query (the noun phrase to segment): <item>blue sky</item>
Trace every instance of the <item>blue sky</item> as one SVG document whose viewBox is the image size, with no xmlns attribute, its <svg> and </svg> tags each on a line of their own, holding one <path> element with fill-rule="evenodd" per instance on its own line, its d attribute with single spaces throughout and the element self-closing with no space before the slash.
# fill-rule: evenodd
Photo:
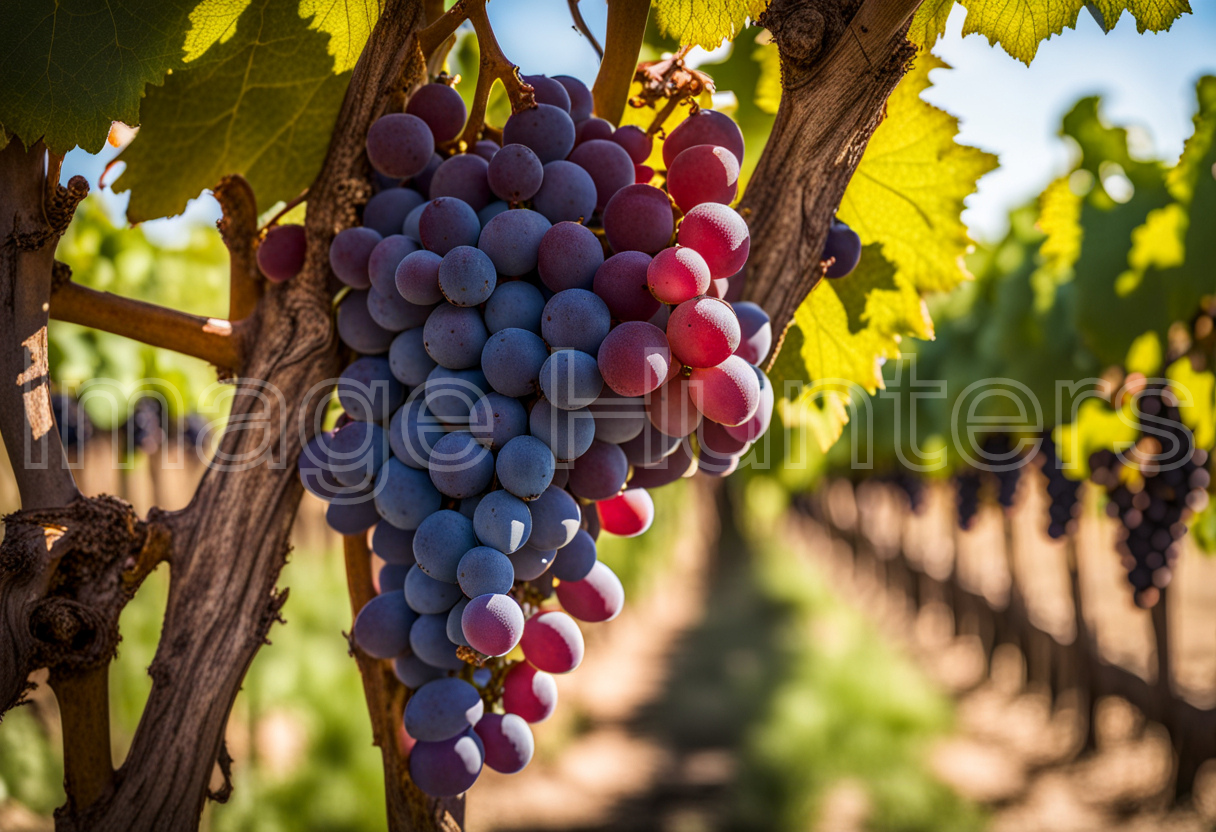
<svg viewBox="0 0 1216 832">
<path fill-rule="evenodd" d="M 1087 12 L 1082 12 L 1077 27 L 1042 44 L 1031 67 L 1022 65 L 978 35 L 961 38 L 964 11 L 956 5 L 947 34 L 934 50 L 954 68 L 935 71 L 926 99 L 961 118 L 961 140 L 1000 155 L 1001 168 L 983 179 L 964 216 L 977 239 L 990 239 L 1004 232 L 1007 209 L 1034 197 L 1050 179 L 1069 166 L 1070 148 L 1056 136 L 1061 117 L 1079 97 L 1098 93 L 1105 98 L 1104 112 L 1112 122 L 1136 125 L 1135 137 L 1144 154 L 1175 160 L 1191 130 L 1195 80 L 1204 73 L 1216 74 L 1216 1 L 1195 0 L 1196 13 L 1182 17 L 1168 33 L 1139 35 L 1127 13 L 1113 32 L 1105 36 Z M 598 66 L 593 51 L 571 25 L 566 0 L 521 0 L 489 4 L 490 16 L 503 49 L 526 73 L 569 74 L 592 82 Z M 213 199 L 197 199 L 183 217 L 146 224 L 149 232 L 169 243 L 177 236 L 182 222 L 212 222 L 217 215 Z M 97 158 L 75 151 L 65 163 L 65 175 L 82 172 L 95 187 L 103 165 L 114 152 L 108 148 Z M 582 0 L 581 10 L 592 31 L 602 38 L 606 16 L 605 0 Z M 125 205 L 126 196 L 111 196 L 116 213 Z"/>
</svg>

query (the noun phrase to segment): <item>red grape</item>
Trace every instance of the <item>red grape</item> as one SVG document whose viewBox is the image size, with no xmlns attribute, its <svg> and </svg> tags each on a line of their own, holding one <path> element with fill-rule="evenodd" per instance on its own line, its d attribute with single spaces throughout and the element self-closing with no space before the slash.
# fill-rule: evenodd
<svg viewBox="0 0 1216 832">
<path fill-rule="evenodd" d="M 741 335 L 739 323 L 731 306 L 727 302 L 713 298 L 701 297 L 681 303 L 671 314 L 667 328 L 667 335 L 673 355 L 685 365 L 695 368 L 715 367 L 732 355 L 740 343 Z"/>
<path fill-rule="evenodd" d="M 664 304 L 680 304 L 706 293 L 711 283 L 709 268 L 702 257 L 692 248 L 676 246 L 661 250 L 649 264 L 647 271 L 647 283 L 652 294 Z"/>
<path fill-rule="evenodd" d="M 655 512 L 652 498 L 644 488 L 630 488 L 616 497 L 596 504 L 601 524 L 603 530 L 620 537 L 632 537 L 640 535 L 649 529 L 654 520 Z"/>
<path fill-rule="evenodd" d="M 586 578 L 577 582 L 561 582 L 555 590 L 562 607 L 573 617 L 584 622 L 601 622 L 611 620 L 619 614 L 624 604 L 624 589 L 619 579 L 609 567 L 602 562 L 597 562 Z"/>
<path fill-rule="evenodd" d="M 753 367 L 738 356 L 732 355 L 718 366 L 704 369 L 693 369 L 690 377 L 692 382 L 691 395 L 695 404 L 706 418 L 727 426 L 741 425 L 756 413 L 760 400 L 760 385 Z"/>
<path fill-rule="evenodd" d="M 516 714 L 531 723 L 544 721 L 554 712 L 557 702 L 557 689 L 555 681 L 551 675 L 538 670 L 526 662 L 518 662 L 505 675 L 503 683 L 503 706 L 506 713 Z"/>
<path fill-rule="evenodd" d="M 520 645 L 527 661 L 538 669 L 550 673 L 560 674 L 572 671 L 581 663 L 584 653 L 584 640 L 576 622 L 566 612 L 550 611 L 536 614 L 526 622 Z"/>
<path fill-rule="evenodd" d="M 635 184 L 620 189 L 609 201 L 603 211 L 603 227 L 610 246 L 617 252 L 633 250 L 653 254 L 670 245 L 674 223 L 674 216 L 668 195 L 662 190 L 646 184 Z"/>
<path fill-rule="evenodd" d="M 642 321 L 624 322 L 614 328 L 603 341 L 598 351 L 598 363 L 601 374 L 607 386 L 619 395 L 627 397 L 643 396 L 656 389 L 667 379 L 671 366 L 671 354 L 666 335 L 657 327 Z"/>
<path fill-rule="evenodd" d="M 634 164 L 639 165 L 644 164 L 652 151 L 653 143 L 653 138 L 636 125 L 627 125 L 617 128 L 610 139 L 626 150 Z"/>
<path fill-rule="evenodd" d="M 290 224 L 272 226 L 258 247 L 256 256 L 258 267 L 267 278 L 274 282 L 283 282 L 295 276 L 302 270 L 305 259 L 307 243 L 304 226 Z"/>
<path fill-rule="evenodd" d="M 725 148 L 709 145 L 696 145 L 681 152 L 675 159 L 667 173 L 667 188 L 678 207 L 687 212 L 697 205 L 707 202 L 729 204 L 735 199 L 738 190 L 739 164 L 731 152 Z"/>
<path fill-rule="evenodd" d="M 678 376 L 648 395 L 646 408 L 648 417 L 653 426 L 668 436 L 684 437 L 694 432 L 701 421 L 701 414 L 690 397 L 690 384 L 688 379 Z"/>
<path fill-rule="evenodd" d="M 594 292 L 602 298 L 615 318 L 622 321 L 644 321 L 652 317 L 660 306 L 659 301 L 650 292 L 647 281 L 648 269 L 652 259 L 649 255 L 636 251 L 624 251 L 610 257 L 597 269 L 592 284 Z"/>
<path fill-rule="evenodd" d="M 727 116 L 719 112 L 710 110 L 701 110 L 676 126 L 667 137 L 663 146 L 663 160 L 666 167 L 670 169 L 676 157 L 683 151 L 691 146 L 708 144 L 724 147 L 732 153 L 741 165 L 744 158 L 744 139 L 739 127 Z"/>
<path fill-rule="evenodd" d="M 739 271 L 746 262 L 750 246 L 750 238 L 747 225 L 740 215 L 728 206 L 716 203 L 703 203 L 689 210 L 681 223 L 678 235 L 678 243 L 696 249 L 704 258 L 714 279 L 727 278 Z"/>
</svg>

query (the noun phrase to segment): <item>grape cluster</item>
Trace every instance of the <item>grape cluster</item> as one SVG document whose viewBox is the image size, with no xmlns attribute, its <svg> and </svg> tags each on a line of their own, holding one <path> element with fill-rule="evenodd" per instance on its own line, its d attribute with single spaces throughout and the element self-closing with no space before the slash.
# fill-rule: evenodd
<svg viewBox="0 0 1216 832">
<path fill-rule="evenodd" d="M 925 500 L 926 488 L 923 478 L 907 470 L 901 469 L 888 475 L 886 479 L 904 494 L 908 502 L 910 511 L 916 515 L 922 515 L 926 506 Z"/>
<path fill-rule="evenodd" d="M 65 393 L 57 393 L 50 396 L 50 403 L 62 444 L 70 459 L 77 460 L 84 447 L 92 437 L 94 428 L 92 421 L 78 399 Z"/>
<path fill-rule="evenodd" d="M 612 620 L 624 605 L 622 582 L 596 557 L 599 532 L 632 537 L 648 530 L 655 508 L 648 490 L 697 473 L 727 475 L 770 424 L 775 395 L 760 365 L 772 346 L 771 322 L 759 306 L 723 300 L 746 262 L 750 241 L 746 223 L 727 203 L 735 197 L 744 141 L 738 127 L 723 114 L 703 110 L 670 132 L 663 149 L 668 191 L 652 185 L 650 136 L 591 117 L 591 92 L 574 78 L 529 76 L 538 104 L 512 115 L 502 131 L 503 146 L 484 139 L 466 152 L 445 157 L 435 150 L 459 135 L 466 116 L 460 96 L 443 84 L 424 85 L 401 112 L 383 116 L 369 130 L 366 149 L 382 189 L 364 207 L 361 225 L 337 233 L 328 252 L 334 274 L 350 288 L 336 311 L 338 335 L 358 356 L 341 375 L 335 392 L 344 412 L 334 432 L 316 436 L 299 464 L 306 489 L 328 501 L 327 522 L 344 535 L 373 531 L 372 550 L 387 563 L 379 575 L 380 593 L 359 612 L 352 637 L 368 655 L 393 661 L 398 678 L 414 691 L 405 711 L 412 779 L 430 796 L 457 795 L 472 786 L 483 765 L 507 774 L 524 768 L 534 751 L 530 724 L 548 718 L 557 703 L 553 674 L 573 671 L 585 650 L 578 623 Z"/>
<path fill-rule="evenodd" d="M 978 511 L 982 484 L 982 480 L 980 472 L 974 469 L 968 468 L 957 471 L 954 476 L 956 495 L 956 517 L 959 528 L 965 531 L 969 530 Z"/>
<path fill-rule="evenodd" d="M 1089 460 L 1092 481 L 1108 490 L 1107 514 L 1121 522 L 1117 545 L 1138 607 L 1154 607 L 1170 579 L 1190 514 L 1206 506 L 1209 480 L 1206 451 L 1194 447 L 1193 434 L 1182 425 L 1176 396 L 1167 385 L 1149 385 L 1134 400 L 1142 431 L 1134 447 L 1120 456 L 1107 449 L 1096 451 Z"/>
<path fill-rule="evenodd" d="M 1042 471 L 1046 479 L 1046 488 L 1049 501 L 1049 522 L 1047 533 L 1052 539 L 1059 539 L 1072 532 L 1075 528 L 1080 502 L 1081 481 L 1071 479 L 1063 474 L 1057 448 L 1049 429 L 1041 438 L 1039 453 Z"/>
<path fill-rule="evenodd" d="M 997 484 L 997 502 L 1004 509 L 1011 509 L 1014 504 L 1021 473 L 1021 464 L 1012 464 L 1014 448 L 1012 438 L 1006 433 L 992 433 L 987 436 L 981 446 L 982 454 L 994 467 L 992 472 Z"/>
</svg>

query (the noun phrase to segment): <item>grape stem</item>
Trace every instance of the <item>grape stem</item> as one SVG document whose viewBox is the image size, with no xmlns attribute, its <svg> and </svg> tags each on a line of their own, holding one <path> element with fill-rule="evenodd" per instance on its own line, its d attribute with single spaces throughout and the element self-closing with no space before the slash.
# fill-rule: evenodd
<svg viewBox="0 0 1216 832">
<path fill-rule="evenodd" d="M 273 215 L 259 230 L 259 234 L 278 224 L 282 217 L 307 200 L 308 190 L 307 188 L 290 201 L 284 205 L 284 207 Z"/>
<path fill-rule="evenodd" d="M 536 106 L 533 88 L 522 80 L 517 67 L 504 54 L 494 34 L 486 11 L 485 0 L 465 0 L 468 4 L 468 17 L 474 28 L 480 50 L 478 77 L 473 101 L 465 128 L 461 135 L 449 145 L 471 147 L 482 133 L 489 95 L 495 80 L 502 81 L 512 106 L 513 113 Z"/>
<path fill-rule="evenodd" d="M 595 115 L 608 121 L 615 126 L 619 124 L 637 68 L 637 62 L 644 36 L 650 5 L 649 0 L 614 0 L 609 4 L 603 56 L 599 72 L 592 88 Z"/>
<path fill-rule="evenodd" d="M 222 209 L 222 218 L 216 223 L 230 256 L 230 281 L 229 320 L 242 320 L 253 314 L 262 296 L 265 284 L 256 263 L 256 244 L 262 235 L 258 228 L 256 199 L 250 184 L 239 174 L 223 177 L 213 192 Z M 269 226 L 303 199 L 303 193 L 271 220 Z"/>
<path fill-rule="evenodd" d="M 576 29 L 587 39 L 597 55 L 597 58 L 602 61 L 604 56 L 604 51 L 591 31 L 581 13 L 579 4 L 579 0 L 568 0 L 569 9 Z"/>
</svg>

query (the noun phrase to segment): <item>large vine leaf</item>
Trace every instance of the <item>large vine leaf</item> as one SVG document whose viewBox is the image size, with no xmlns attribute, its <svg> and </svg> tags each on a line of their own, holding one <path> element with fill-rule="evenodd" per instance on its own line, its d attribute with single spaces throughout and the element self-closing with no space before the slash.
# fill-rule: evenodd
<svg viewBox="0 0 1216 832">
<path fill-rule="evenodd" d="M 749 19 L 754 20 L 764 11 L 767 4 L 766 0 L 653 0 L 656 23 L 660 32 L 683 45 L 697 45 L 709 50 L 717 48 L 724 39 L 732 39 L 745 28 Z"/>
<path fill-rule="evenodd" d="M 151 91 L 144 105 L 141 132 L 120 158 L 128 165 L 117 188 L 133 192 L 127 215 L 133 222 L 180 213 L 189 200 L 227 174 L 240 173 L 250 181 L 261 205 L 294 198 L 311 182 L 321 164 L 349 79 L 349 70 L 365 42 L 378 8 L 374 0 L 316 2 L 308 0 L 301 6 L 269 0 L 253 0 L 239 12 L 232 29 L 232 12 L 244 0 L 210 0 L 209 17 L 194 22 L 208 27 L 209 47 L 166 80 L 164 87 Z"/>
<path fill-rule="evenodd" d="M 959 0 L 968 11 L 962 35 L 977 33 L 983 35 L 994 45 L 998 44 L 1011 56 L 1027 64 L 1035 57 L 1040 43 L 1075 26 L 1080 12 L 1086 4 L 1086 0 Z M 1112 30 L 1126 9 L 1135 20 L 1139 32 L 1168 30 L 1181 15 L 1192 12 L 1188 0 L 1093 0 L 1088 7 L 1106 33 Z M 947 21 L 955 0 L 925 0 L 914 16 L 907 36 L 920 46 L 931 47 L 945 33 Z"/>
<path fill-rule="evenodd" d="M 140 101 L 148 85 L 161 83 L 167 72 L 181 65 L 184 38 L 194 0 L 126 0 L 120 3 L 98 3 L 87 0 L 19 0 L 5 4 L 4 24 L 0 29 L 0 120 L 4 133 L 18 136 L 27 147 L 41 138 L 52 152 L 65 153 L 78 145 L 93 154 L 102 148 L 113 120 L 139 123 Z"/>
<path fill-rule="evenodd" d="M 842 220 L 852 226 L 865 244 L 879 243 L 907 281 L 921 291 L 949 291 L 968 276 L 960 260 L 972 244 L 960 216 L 967 196 L 975 191 L 977 180 L 997 166 L 996 156 L 955 142 L 958 129 L 958 119 L 922 100 L 920 94 L 930 86 L 929 71 L 948 66 L 930 53 L 922 52 L 911 70 L 888 100 L 886 119 L 874 133 L 843 198 L 839 213 Z"/>
</svg>

